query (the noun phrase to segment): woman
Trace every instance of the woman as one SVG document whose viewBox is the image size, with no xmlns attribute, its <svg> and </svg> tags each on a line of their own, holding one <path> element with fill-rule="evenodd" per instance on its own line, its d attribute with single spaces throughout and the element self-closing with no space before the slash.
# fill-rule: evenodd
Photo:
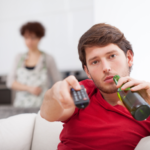
<svg viewBox="0 0 150 150">
<path fill-rule="evenodd" d="M 17 90 L 15 99 L 14 104 L 14 106 L 19 107 L 40 107 L 45 91 L 53 85 L 56 81 L 60 80 L 60 75 L 57 68 L 54 60 L 52 56 L 47 54 L 44 52 L 39 50 L 38 46 L 41 39 L 44 36 L 45 32 L 45 30 L 41 23 L 35 22 L 28 22 L 28 23 L 22 26 L 20 30 L 21 34 L 24 38 L 25 43 L 28 49 L 26 53 L 20 54 L 16 57 L 13 70 L 9 75 L 7 81 L 7 86 L 15 90 Z"/>
</svg>

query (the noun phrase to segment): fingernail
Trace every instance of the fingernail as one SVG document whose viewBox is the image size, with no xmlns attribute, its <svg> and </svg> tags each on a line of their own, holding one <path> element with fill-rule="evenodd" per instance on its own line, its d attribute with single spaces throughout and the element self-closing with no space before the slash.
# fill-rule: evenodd
<svg viewBox="0 0 150 150">
<path fill-rule="evenodd" d="M 134 90 L 136 88 L 131 88 L 131 90 Z"/>
<path fill-rule="evenodd" d="M 117 88 L 121 87 L 117 85 Z"/>
</svg>

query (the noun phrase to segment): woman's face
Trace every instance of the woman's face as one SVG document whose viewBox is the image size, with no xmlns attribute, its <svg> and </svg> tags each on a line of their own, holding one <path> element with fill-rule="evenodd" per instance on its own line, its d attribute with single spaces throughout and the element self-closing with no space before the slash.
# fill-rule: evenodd
<svg viewBox="0 0 150 150">
<path fill-rule="evenodd" d="M 24 37 L 25 43 L 28 48 L 28 49 L 33 50 L 38 48 L 38 44 L 39 44 L 41 38 L 37 37 L 36 34 L 28 31 L 26 31 L 24 35 Z"/>
</svg>

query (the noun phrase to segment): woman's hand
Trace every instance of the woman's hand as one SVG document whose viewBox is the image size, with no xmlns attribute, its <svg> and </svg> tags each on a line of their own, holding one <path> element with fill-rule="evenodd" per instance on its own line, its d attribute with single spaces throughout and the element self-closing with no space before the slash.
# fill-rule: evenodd
<svg viewBox="0 0 150 150">
<path fill-rule="evenodd" d="M 149 105 L 150 105 L 150 84 L 149 82 L 137 80 L 132 78 L 128 76 L 124 77 L 121 77 L 118 82 L 117 87 L 117 88 L 121 87 L 121 90 L 125 90 L 126 88 L 131 87 L 131 91 L 138 91 L 138 92 Z M 123 85 L 122 87 L 120 86 Z"/>
<path fill-rule="evenodd" d="M 37 96 L 41 94 L 42 90 L 40 87 L 28 87 L 27 91 L 32 94 Z"/>
</svg>

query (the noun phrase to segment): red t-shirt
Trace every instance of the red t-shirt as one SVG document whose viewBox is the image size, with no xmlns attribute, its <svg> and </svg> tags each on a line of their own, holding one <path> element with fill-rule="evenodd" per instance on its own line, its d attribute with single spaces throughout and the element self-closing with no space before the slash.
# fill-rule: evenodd
<svg viewBox="0 0 150 150">
<path fill-rule="evenodd" d="M 88 94 L 90 99 L 90 103 L 88 107 L 84 109 L 80 109 L 76 108 L 74 113 L 71 118 L 64 122 L 63 129 L 60 135 L 60 139 L 61 141 L 58 146 L 58 150 L 115 150 L 133 150 L 136 146 L 140 140 L 142 138 L 150 135 L 150 117 L 144 121 L 138 121 L 133 118 L 128 110 L 124 107 L 120 105 L 113 106 L 103 99 L 98 88 L 94 84 L 92 80 L 85 80 L 80 82 L 80 84 L 84 85 Z"/>
</svg>

